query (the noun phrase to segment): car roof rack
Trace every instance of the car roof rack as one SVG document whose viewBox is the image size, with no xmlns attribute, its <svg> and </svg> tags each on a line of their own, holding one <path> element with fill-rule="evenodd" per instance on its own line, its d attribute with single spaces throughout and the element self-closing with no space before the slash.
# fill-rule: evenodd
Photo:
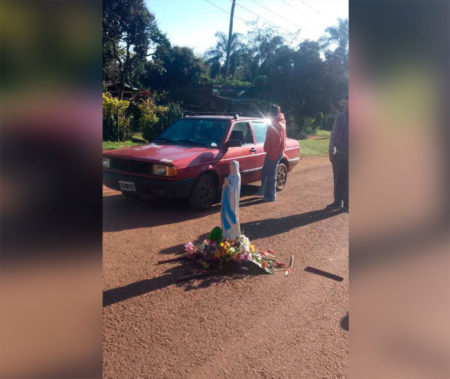
<svg viewBox="0 0 450 379">
<path fill-rule="evenodd" d="M 230 116 L 234 118 L 232 119 L 247 118 L 264 118 L 264 116 L 260 114 L 256 114 L 255 112 L 247 112 L 239 113 L 235 112 L 231 113 L 223 112 L 198 112 L 200 111 L 190 112 L 191 111 L 183 113 L 183 117 L 198 116 Z"/>
<path fill-rule="evenodd" d="M 207 112 L 193 111 L 189 111 L 184 114 L 184 117 L 195 116 L 204 116 L 202 115 L 209 116 L 233 116 L 234 119 L 238 119 L 240 114 L 228 112 Z"/>
</svg>

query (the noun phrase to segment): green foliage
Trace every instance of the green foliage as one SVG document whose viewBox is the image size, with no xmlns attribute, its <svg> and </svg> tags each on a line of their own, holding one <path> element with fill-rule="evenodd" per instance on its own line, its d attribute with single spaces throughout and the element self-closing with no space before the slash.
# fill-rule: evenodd
<svg viewBox="0 0 450 379">
<path fill-rule="evenodd" d="M 230 76 L 225 78 L 225 63 L 228 40 L 224 33 L 216 32 L 216 45 L 207 51 L 203 59 L 196 56 L 191 48 L 173 46 L 159 30 L 153 15 L 148 11 L 143 0 L 105 0 L 103 18 L 103 50 L 105 79 L 151 89 L 151 97 L 134 99 L 130 102 L 115 102 L 110 98 L 104 100 L 104 139 L 125 140 L 138 131 L 148 140 L 152 140 L 178 118 L 182 116 L 183 110 L 181 104 L 190 104 L 206 110 L 211 106 L 211 86 L 236 87 L 249 87 L 244 96 L 249 96 L 264 114 L 264 104 L 278 103 L 287 119 L 288 136 L 302 138 L 315 132 L 318 128 L 330 130 L 333 124 L 338 102 L 348 94 L 348 20 L 339 19 L 337 25 L 327 28 L 324 36 L 316 41 L 305 41 L 295 44 L 273 27 L 267 24 L 260 26 L 258 22 L 252 24 L 247 35 L 232 34 L 229 68 Z"/>
<path fill-rule="evenodd" d="M 103 140 L 116 141 L 124 141 L 130 139 L 132 135 L 131 120 L 127 113 L 130 101 L 117 99 L 106 93 L 103 93 L 102 100 L 103 98 Z"/>
<path fill-rule="evenodd" d="M 154 16 L 147 8 L 143 0 L 104 0 L 103 5 L 103 66 L 104 80 L 109 80 L 115 83 L 119 83 L 119 87 L 122 91 L 125 83 L 131 84 L 135 82 L 139 73 L 141 72 L 147 57 L 149 48 L 168 44 L 166 37 L 158 30 Z M 122 94 L 118 97 L 122 98 Z"/>
<path fill-rule="evenodd" d="M 138 143 L 131 141 L 124 141 L 120 142 L 110 141 L 104 141 L 102 144 L 103 150 L 111 150 L 125 147 L 129 147 L 139 145 L 143 143 Z"/>
<path fill-rule="evenodd" d="M 145 100 L 138 104 L 138 108 L 140 112 L 140 117 L 137 122 L 139 130 L 143 133 L 143 137 L 148 140 L 151 133 L 155 128 L 159 121 L 158 114 L 159 113 L 164 110 L 164 107 L 160 107 L 156 106 L 154 102 L 150 98 Z"/>
<path fill-rule="evenodd" d="M 234 67 L 233 76 L 227 80 L 231 85 L 233 78 L 238 82 L 248 82 L 252 84 L 252 97 L 262 103 L 278 103 L 287 119 L 288 136 L 300 138 L 312 133 L 319 127 L 331 129 L 337 104 L 348 92 L 348 20 L 339 20 L 338 25 L 326 29 L 326 35 L 317 41 L 304 41 L 294 48 L 292 44 L 288 45 L 285 38 L 276 28 L 266 25 L 260 26 L 255 22 L 246 36 L 239 36 L 240 45 L 235 50 L 238 65 Z M 217 45 L 206 54 L 206 62 L 209 66 L 210 81 L 202 79 L 206 83 L 220 85 L 220 73 L 223 68 L 226 37 L 217 33 Z"/>
<path fill-rule="evenodd" d="M 139 99 L 134 99 L 131 101 L 117 99 L 106 93 L 103 93 L 103 140 L 108 141 L 129 141 L 137 130 L 142 134 L 142 138 L 146 140 L 151 140 L 158 136 L 165 128 L 182 116 L 184 111 L 180 104 L 172 102 L 164 106 L 156 105 L 151 97 Z"/>
<path fill-rule="evenodd" d="M 321 129 L 328 131 L 331 131 L 334 123 L 335 118 L 335 114 L 334 113 L 330 113 L 325 116 L 322 122 Z"/>
<path fill-rule="evenodd" d="M 318 129 L 320 130 L 316 130 L 315 136 L 320 137 L 322 139 L 329 139 L 330 137 L 331 132 L 328 130 Z"/>
<path fill-rule="evenodd" d="M 140 129 L 143 133 L 143 137 L 149 141 L 153 140 L 155 138 L 170 125 L 183 116 L 184 108 L 178 103 L 171 102 L 165 106 L 157 106 L 146 103 L 143 107 L 143 115 L 140 121 Z"/>
<path fill-rule="evenodd" d="M 215 36 L 217 40 L 215 48 L 210 48 L 205 54 L 205 61 L 211 68 L 210 72 L 211 78 L 216 78 L 226 76 L 226 66 L 225 68 L 228 42 L 228 38 L 226 34 L 222 32 L 217 32 Z M 245 44 L 241 41 L 242 35 L 238 33 L 233 33 L 231 37 L 230 52 L 230 56 L 229 73 L 234 76 L 238 67 L 242 64 L 242 60 L 245 54 Z"/>
<path fill-rule="evenodd" d="M 214 227 L 211 231 L 210 233 L 209 240 L 213 241 L 218 242 L 222 240 L 222 237 L 223 233 L 221 228 L 219 227 Z"/>
<path fill-rule="evenodd" d="M 200 59 L 195 56 L 191 48 L 183 47 L 173 47 L 161 46 L 157 48 L 152 61 L 146 63 L 144 72 L 140 78 L 140 83 L 145 87 L 149 87 L 157 91 L 165 90 L 170 92 L 171 89 L 182 87 L 194 87 L 198 85 L 201 76 L 206 70 L 206 68 Z"/>
<path fill-rule="evenodd" d="M 219 77 L 211 78 L 205 75 L 200 78 L 200 84 L 205 85 L 223 86 L 228 87 L 250 87 L 251 83 L 249 82 L 240 80 L 232 76 L 226 77 L 228 78 Z"/>
</svg>

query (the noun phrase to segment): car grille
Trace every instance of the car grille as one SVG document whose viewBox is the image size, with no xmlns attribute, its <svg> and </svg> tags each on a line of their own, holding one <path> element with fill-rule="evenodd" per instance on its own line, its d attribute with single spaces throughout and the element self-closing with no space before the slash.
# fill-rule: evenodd
<svg viewBox="0 0 450 379">
<path fill-rule="evenodd" d="M 111 161 L 111 169 L 115 169 L 118 170 L 132 173 L 145 174 L 150 175 L 152 172 L 152 163 L 148 162 L 121 159 L 113 158 Z"/>
</svg>

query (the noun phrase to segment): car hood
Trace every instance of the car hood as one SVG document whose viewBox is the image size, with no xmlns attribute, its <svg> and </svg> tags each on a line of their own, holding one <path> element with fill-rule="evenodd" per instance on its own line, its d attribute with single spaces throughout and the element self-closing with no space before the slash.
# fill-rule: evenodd
<svg viewBox="0 0 450 379">
<path fill-rule="evenodd" d="M 211 160 L 219 154 L 219 149 L 209 149 L 209 148 L 162 144 L 160 145 L 154 143 L 146 145 L 143 145 L 119 149 L 105 152 L 103 155 L 110 158 L 119 158 L 154 162 L 175 163 L 179 163 L 176 165 L 187 165 L 197 158 L 202 158 L 201 161 Z"/>
</svg>

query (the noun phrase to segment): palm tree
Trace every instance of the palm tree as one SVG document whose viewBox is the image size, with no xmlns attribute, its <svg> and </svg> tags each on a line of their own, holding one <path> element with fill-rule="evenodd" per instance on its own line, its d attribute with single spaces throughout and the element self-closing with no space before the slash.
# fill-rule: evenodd
<svg viewBox="0 0 450 379">
<path fill-rule="evenodd" d="M 216 46 L 206 51 L 205 56 L 205 60 L 208 65 L 215 71 L 212 75 L 213 77 L 217 75 L 220 70 L 223 73 L 227 53 L 228 39 L 224 32 L 218 32 L 215 34 L 216 40 L 217 38 Z M 240 40 L 241 34 L 237 33 L 233 33 L 231 38 L 230 53 L 230 62 L 238 62 L 244 45 Z M 236 64 L 230 64 L 230 74 L 233 75 L 236 69 Z"/>
<path fill-rule="evenodd" d="M 348 19 L 343 19 L 339 18 L 337 26 L 328 27 L 325 31 L 326 35 L 322 36 L 319 40 L 322 49 L 328 50 L 332 45 L 337 46 L 334 51 L 334 55 L 335 54 L 341 58 L 345 66 L 347 65 L 348 61 L 348 43 L 349 39 L 348 32 Z"/>
</svg>

